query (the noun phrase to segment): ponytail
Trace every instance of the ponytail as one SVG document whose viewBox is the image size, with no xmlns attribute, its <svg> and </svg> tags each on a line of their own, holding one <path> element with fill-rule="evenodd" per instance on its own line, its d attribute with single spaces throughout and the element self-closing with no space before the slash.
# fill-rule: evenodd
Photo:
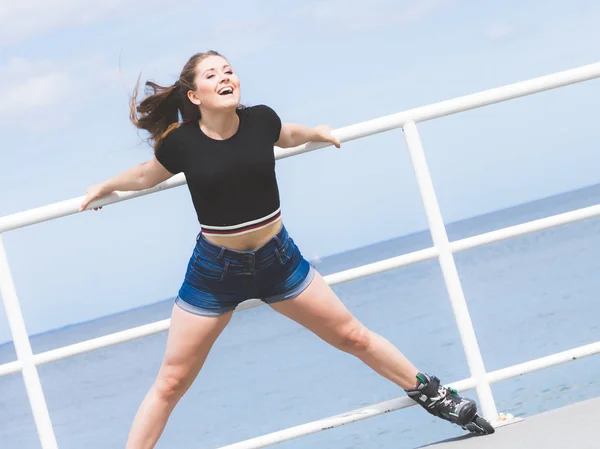
<svg viewBox="0 0 600 449">
<path fill-rule="evenodd" d="M 184 99 L 183 97 L 179 82 L 171 86 L 165 87 L 151 81 L 145 83 L 147 95 L 137 106 L 136 104 L 140 81 L 139 77 L 135 86 L 134 92 L 130 99 L 130 119 L 137 128 L 145 130 L 150 134 L 147 142 L 152 143 L 155 149 L 168 133 L 182 124 L 179 120 L 180 114 L 184 108 L 184 102 L 188 102 L 194 108 L 185 108 L 196 110 L 197 118 L 200 119 L 200 113 L 198 108 L 190 102 L 186 94 Z M 188 117 L 188 120 L 193 120 L 193 117 Z"/>
</svg>

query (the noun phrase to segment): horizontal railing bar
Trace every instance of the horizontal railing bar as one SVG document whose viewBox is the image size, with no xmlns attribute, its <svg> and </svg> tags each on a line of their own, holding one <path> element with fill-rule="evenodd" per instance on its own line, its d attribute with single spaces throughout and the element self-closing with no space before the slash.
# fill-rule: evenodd
<svg viewBox="0 0 600 449">
<path fill-rule="evenodd" d="M 7 375 L 19 372 L 22 370 L 23 366 L 22 362 L 18 361 L 16 361 L 11 362 L 0 365 L 0 376 Z"/>
<path fill-rule="evenodd" d="M 415 401 L 405 396 L 382 402 L 334 416 L 307 423 L 297 426 L 250 439 L 229 445 L 220 447 L 219 449 L 258 449 L 322 431 L 359 421 L 393 411 L 410 407 L 416 405 Z M 476 383 L 475 379 L 467 379 L 447 385 L 459 391 L 464 391 L 474 388 Z"/>
<path fill-rule="evenodd" d="M 582 346 L 519 364 L 491 372 L 487 373 L 486 377 L 490 383 L 495 383 L 529 373 L 579 359 L 600 353 L 600 341 L 594 343 Z"/>
<path fill-rule="evenodd" d="M 589 80 L 600 77 L 600 62 L 576 68 L 511 84 L 448 100 L 381 117 L 345 127 L 335 129 L 334 134 L 343 142 L 350 141 L 399 128 L 410 122 L 416 123 L 438 118 L 529 95 Z M 325 147 L 327 144 L 319 144 L 312 143 L 289 149 L 276 149 L 275 154 L 280 158 L 288 157 Z"/>
<path fill-rule="evenodd" d="M 536 220 L 493 231 L 449 243 L 451 250 L 455 252 L 466 250 L 530 233 L 548 229 L 562 225 L 571 223 L 598 216 L 600 216 L 600 204 Z"/>
<path fill-rule="evenodd" d="M 220 447 L 219 449 L 258 449 L 300 437 L 312 434 L 400 409 L 409 407 L 415 404 L 409 397 L 401 397 L 376 404 L 338 415 L 282 430 L 229 445 Z M 486 377 L 490 383 L 494 383 L 535 371 L 595 354 L 600 353 L 600 342 L 594 343 L 499 370 L 487 373 Z M 446 385 L 453 388 L 460 392 L 475 388 L 477 381 L 473 378 L 469 378 Z"/>
<path fill-rule="evenodd" d="M 600 77 L 600 63 L 592 64 L 484 91 L 374 119 L 334 130 L 334 134 L 343 142 L 349 141 L 398 128 L 409 122 L 421 122 L 512 99 Z M 8 231 L 46 221 L 77 213 L 84 196 L 6 216 L 0 218 L 0 234 Z M 93 208 L 107 205 L 185 184 L 185 177 L 180 174 L 151 189 L 133 192 L 118 192 L 91 203 L 88 208 Z M 329 146 L 330 144 L 312 142 L 294 148 L 284 149 L 275 147 L 274 152 L 277 160 Z"/>
<path fill-rule="evenodd" d="M 0 218 L 0 234 L 12 230 L 79 213 L 79 209 L 86 195 L 79 197 L 48 205 L 1 217 Z M 93 201 L 88 208 L 89 209 L 100 207 L 157 192 L 186 184 L 186 180 L 184 175 L 180 173 L 150 189 L 140 191 L 118 192 L 114 192 L 106 196 L 99 200 Z"/>
<path fill-rule="evenodd" d="M 166 319 L 118 332 L 66 346 L 34 355 L 33 358 L 35 364 L 39 365 L 59 360 L 119 344 L 166 331 L 169 327 L 170 319 Z"/>
<path fill-rule="evenodd" d="M 164 320 L 144 325 L 59 348 L 34 355 L 34 362 L 38 365 L 78 355 L 87 352 L 112 346 L 136 339 L 156 334 L 169 329 L 170 319 Z M 404 255 L 365 265 L 361 267 L 347 270 L 332 275 L 324 276 L 324 280 L 330 285 L 338 284 L 407 265 L 422 260 L 426 260 L 436 257 L 437 252 L 433 247 Z M 254 299 L 243 303 L 234 311 L 237 312 L 265 304 L 261 300 Z M 0 365 L 0 376 L 4 373 L 3 368 L 7 365 Z M 6 373 L 15 372 L 12 366 Z"/>
<path fill-rule="evenodd" d="M 600 63 L 594 63 L 588 65 L 514 83 L 445 101 L 417 108 L 404 112 L 398 113 L 387 117 L 394 117 L 403 124 L 412 121 L 416 123 L 438 118 L 517 98 L 526 96 L 594 79 L 600 77 Z"/>
<path fill-rule="evenodd" d="M 432 247 L 426 249 L 420 250 L 361 266 L 325 276 L 327 283 L 331 286 L 355 280 L 416 263 L 436 258 L 439 254 L 436 248 Z"/>
</svg>

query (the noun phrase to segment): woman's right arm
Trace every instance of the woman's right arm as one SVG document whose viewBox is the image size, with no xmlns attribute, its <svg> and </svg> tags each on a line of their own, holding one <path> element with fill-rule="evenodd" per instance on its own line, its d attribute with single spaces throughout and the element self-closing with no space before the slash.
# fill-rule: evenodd
<svg viewBox="0 0 600 449">
<path fill-rule="evenodd" d="M 91 202 L 104 196 L 114 191 L 137 191 L 150 188 L 172 177 L 174 175 L 162 166 L 154 156 L 151 160 L 133 167 L 118 175 L 102 183 L 91 186 L 86 190 L 86 197 L 80 207 L 80 211 L 84 211 Z"/>
</svg>

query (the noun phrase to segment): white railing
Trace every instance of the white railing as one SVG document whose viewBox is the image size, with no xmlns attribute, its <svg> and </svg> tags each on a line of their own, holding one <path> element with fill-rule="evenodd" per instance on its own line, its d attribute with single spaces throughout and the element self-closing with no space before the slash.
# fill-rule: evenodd
<svg viewBox="0 0 600 449">
<path fill-rule="evenodd" d="M 335 134 L 343 142 L 398 128 L 403 128 L 434 243 L 433 247 L 340 272 L 325 277 L 328 284 L 333 285 L 438 257 L 464 348 L 471 377 L 449 385 L 460 391 L 476 388 L 483 415 L 498 425 L 498 416 L 490 384 L 594 354 L 600 353 L 600 341 L 587 345 L 492 372 L 486 372 L 452 253 L 600 215 L 600 205 L 584 208 L 452 242 L 448 238 L 421 143 L 416 123 L 543 91 L 600 77 L 600 62 L 578 68 L 406 111 L 335 130 Z M 3 299 L 18 359 L 0 366 L 0 376 L 22 371 L 40 440 L 44 449 L 57 449 L 57 444 L 38 374 L 37 365 L 57 360 L 165 331 L 171 323 L 168 319 L 38 354 L 33 354 L 10 269 L 1 233 L 76 213 L 84 197 L 80 197 L 0 218 L 0 294 Z M 259 448 L 360 420 L 415 404 L 409 398 L 403 397 L 223 447 L 222 449 L 250 449 Z M 185 184 L 185 177 L 180 174 L 152 189 L 140 192 L 116 192 L 91 204 L 89 208 L 102 206 Z M 291 149 L 274 148 L 277 159 L 321 148 L 328 145 L 311 143 Z M 239 306 L 237 311 L 261 305 L 259 300 L 251 300 Z"/>
</svg>

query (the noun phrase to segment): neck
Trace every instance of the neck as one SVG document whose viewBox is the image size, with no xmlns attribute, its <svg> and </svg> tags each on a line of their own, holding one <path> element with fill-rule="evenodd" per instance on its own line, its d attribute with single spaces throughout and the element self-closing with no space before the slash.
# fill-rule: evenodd
<svg viewBox="0 0 600 449">
<path fill-rule="evenodd" d="M 235 109 L 233 110 L 228 109 L 223 111 L 202 111 L 202 117 L 199 122 L 199 124 L 203 132 L 210 137 L 216 139 L 227 139 L 233 136 L 237 131 L 239 124 L 239 118 Z"/>
</svg>

